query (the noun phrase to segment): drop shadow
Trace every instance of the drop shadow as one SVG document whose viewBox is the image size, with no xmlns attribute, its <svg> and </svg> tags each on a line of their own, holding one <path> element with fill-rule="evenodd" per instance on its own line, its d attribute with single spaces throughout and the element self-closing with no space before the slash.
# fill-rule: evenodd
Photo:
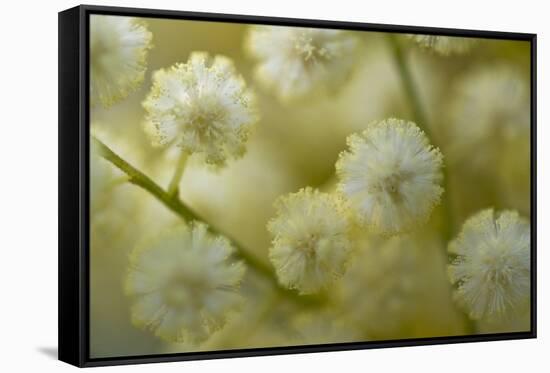
<svg viewBox="0 0 550 373">
<path fill-rule="evenodd" d="M 57 346 L 53 347 L 38 347 L 37 350 L 48 357 L 56 360 L 58 359 L 58 350 Z"/>
</svg>

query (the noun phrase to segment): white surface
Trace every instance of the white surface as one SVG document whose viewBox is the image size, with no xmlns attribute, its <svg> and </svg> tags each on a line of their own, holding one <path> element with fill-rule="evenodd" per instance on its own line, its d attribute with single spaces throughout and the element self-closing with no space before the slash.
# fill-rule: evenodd
<svg viewBox="0 0 550 373">
<path fill-rule="evenodd" d="M 3 2 L 1 27 L 0 88 L 2 98 L 0 144 L 1 189 L 0 194 L 1 305 L 0 310 L 0 370 L 4 372 L 34 371 L 68 371 L 71 367 L 54 359 L 57 342 L 57 37 L 57 11 L 76 5 L 75 1 L 31 2 L 18 0 Z M 550 65 L 550 25 L 544 1 L 514 1 L 482 2 L 478 0 L 386 1 L 379 2 L 340 0 L 332 2 L 294 1 L 196 0 L 120 1 L 92 1 L 97 4 L 307 18 L 529 32 L 538 33 L 539 58 L 538 131 L 539 155 L 539 219 L 539 277 L 539 340 L 481 343 L 270 357 L 132 366 L 116 368 L 122 371 L 154 371 L 217 372 L 221 371 L 264 372 L 304 371 L 331 372 L 342 370 L 369 372 L 406 370 L 428 372 L 515 372 L 531 369 L 541 372 L 541 366 L 550 365 L 544 354 L 550 350 L 548 314 L 548 256 L 545 252 L 550 243 L 550 230 L 546 228 L 550 210 L 548 193 L 550 178 L 542 169 L 550 162 L 550 147 L 542 144 L 548 137 L 550 75 L 542 67 Z"/>
</svg>

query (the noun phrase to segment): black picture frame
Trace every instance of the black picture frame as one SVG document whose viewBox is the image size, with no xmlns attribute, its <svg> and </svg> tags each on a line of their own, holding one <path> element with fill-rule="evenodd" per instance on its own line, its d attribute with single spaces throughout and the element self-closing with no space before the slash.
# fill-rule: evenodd
<svg viewBox="0 0 550 373">
<path fill-rule="evenodd" d="M 58 72 L 59 86 L 59 237 L 58 255 L 59 265 L 59 360 L 81 367 L 239 357 L 395 347 L 536 338 L 537 322 L 536 279 L 537 275 L 536 240 L 537 228 L 536 215 L 536 56 L 537 34 L 424 27 L 375 24 L 349 22 L 203 13 L 163 10 L 82 5 L 59 12 L 59 68 Z M 117 15 L 235 23 L 245 23 L 389 32 L 396 33 L 414 33 L 529 41 L 531 48 L 531 244 L 531 331 L 521 332 L 363 342 L 250 349 L 99 358 L 90 358 L 89 349 L 89 179 L 89 107 L 88 98 L 89 76 L 88 49 L 89 18 L 91 14 Z"/>
</svg>

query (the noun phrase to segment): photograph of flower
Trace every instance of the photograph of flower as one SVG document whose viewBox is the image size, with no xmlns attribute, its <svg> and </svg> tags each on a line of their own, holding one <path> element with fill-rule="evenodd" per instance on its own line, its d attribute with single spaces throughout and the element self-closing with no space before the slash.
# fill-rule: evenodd
<svg viewBox="0 0 550 373">
<path fill-rule="evenodd" d="M 175 19 L 95 14 L 89 15 L 89 214 L 89 358 L 217 351 L 522 332 L 531 331 L 531 45 L 529 41 Z"/>
</svg>

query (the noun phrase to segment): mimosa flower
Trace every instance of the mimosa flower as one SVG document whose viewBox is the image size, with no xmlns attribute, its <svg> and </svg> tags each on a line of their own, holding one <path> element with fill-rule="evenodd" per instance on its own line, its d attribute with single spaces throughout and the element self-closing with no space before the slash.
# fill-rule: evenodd
<svg viewBox="0 0 550 373">
<path fill-rule="evenodd" d="M 355 236 L 357 251 L 347 272 L 338 285 L 331 298 L 347 321 L 363 334 L 363 339 L 380 340 L 417 337 L 455 335 L 464 332 L 461 313 L 457 312 L 452 299 L 450 285 L 446 283 L 447 275 L 441 264 L 444 259 L 443 246 L 439 233 L 429 230 L 419 229 L 414 233 L 388 237 L 365 234 Z"/>
<path fill-rule="evenodd" d="M 166 145 L 173 142 L 185 152 L 202 154 L 207 163 L 221 166 L 230 158 L 239 158 L 245 153 L 245 147 L 251 128 L 257 120 L 252 92 L 248 89 L 242 77 L 236 73 L 233 63 L 228 57 L 216 56 L 212 61 L 205 52 L 193 52 L 186 64 L 178 63 L 168 69 L 157 70 L 153 77 L 153 88 L 143 104 L 147 112 L 146 130 L 152 138 L 154 145 Z"/>
<path fill-rule="evenodd" d="M 355 134 L 348 137 L 349 150 L 342 153 L 336 165 L 337 174 L 340 180 L 339 189 L 348 201 L 349 206 L 361 225 L 368 226 L 376 233 L 394 234 L 408 230 L 419 223 L 427 220 L 434 206 L 438 204 L 443 190 L 440 184 L 442 180 L 442 155 L 438 149 L 430 145 L 426 135 L 413 123 L 393 118 L 370 124 L 362 134 Z"/>
<path fill-rule="evenodd" d="M 462 37 L 455 37 L 431 35 L 422 35 L 419 34 L 415 35 L 408 35 L 408 37 L 418 43 L 421 47 L 432 50 L 437 53 L 443 56 L 446 56 L 458 54 L 463 54 L 469 52 L 471 48 L 475 45 L 476 41 L 475 39 Z"/>
<path fill-rule="evenodd" d="M 452 103 L 450 110 L 452 143 L 454 147 L 452 153 L 453 157 L 463 157 L 473 166 L 494 163 L 494 156 L 500 154 L 507 142 L 513 142 L 523 136 L 529 136 L 530 116 L 530 95 L 528 81 L 516 70 L 511 67 L 503 65 L 489 66 L 474 70 L 466 75 L 459 83 L 456 89 L 455 99 Z"/>
<path fill-rule="evenodd" d="M 503 211 L 496 214 L 491 208 L 477 213 L 466 221 L 459 236 L 449 244 L 449 252 L 457 256 L 449 267 L 449 273 L 451 282 L 458 285 L 456 293 L 457 299 L 464 304 L 473 319 L 500 318 L 521 310 L 528 302 L 530 295 L 530 226 L 528 221 L 520 217 L 516 211 Z"/>
<path fill-rule="evenodd" d="M 142 245 L 132 254 L 126 285 L 126 292 L 135 299 L 132 308 L 132 319 L 135 325 L 151 331 L 157 336 L 170 341 L 195 343 L 203 341 L 213 332 L 224 326 L 229 311 L 235 309 L 241 300 L 237 291 L 246 269 L 242 263 L 230 260 L 233 249 L 227 239 L 210 234 L 204 224 L 194 222 L 193 226 L 181 225 Z"/>
<path fill-rule="evenodd" d="M 402 235 L 384 239 L 380 237 L 363 240 L 358 244 L 359 252 L 338 287 L 340 302 L 340 307 L 350 319 L 357 329 L 372 337 L 384 339 L 397 337 L 404 334 L 413 325 L 418 322 L 418 315 L 427 309 L 423 307 L 426 302 L 426 279 L 433 279 L 433 273 L 421 268 L 426 264 L 426 254 L 431 252 L 431 242 L 410 235 Z"/>
<path fill-rule="evenodd" d="M 292 100 L 321 89 L 334 89 L 344 82 L 351 72 L 355 62 L 355 57 L 359 45 L 358 40 L 351 32 L 342 30 L 314 29 L 295 27 L 267 26 L 254 26 L 250 31 L 246 46 L 249 53 L 258 60 L 256 75 L 259 81 L 266 87 L 273 90 L 280 100 Z"/>
<path fill-rule="evenodd" d="M 100 104 L 107 107 L 125 98 L 143 82 L 146 66 L 146 59 L 148 51 L 151 47 L 152 34 L 148 31 L 143 22 L 135 18 L 119 16 L 90 15 L 90 99 L 92 105 Z"/>
<path fill-rule="evenodd" d="M 269 222 L 268 229 L 274 237 L 269 256 L 276 270 L 277 275 L 281 284 L 289 288 L 296 289 L 302 294 L 314 293 L 329 285 L 344 273 L 346 264 L 351 248 L 349 237 L 350 226 L 347 218 L 335 196 L 314 190 L 310 188 L 305 188 L 296 193 L 285 196 L 279 199 L 276 204 L 277 216 Z"/>
</svg>

